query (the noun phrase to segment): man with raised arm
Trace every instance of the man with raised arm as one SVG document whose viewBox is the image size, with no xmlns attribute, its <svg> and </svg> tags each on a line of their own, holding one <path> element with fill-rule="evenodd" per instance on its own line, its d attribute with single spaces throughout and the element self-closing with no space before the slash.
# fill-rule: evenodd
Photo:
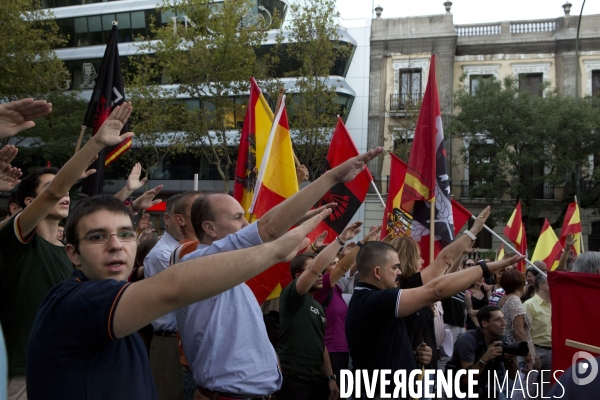
<svg viewBox="0 0 600 400">
<path fill-rule="evenodd" d="M 304 238 L 331 210 L 326 210 L 274 242 L 256 248 L 216 255 L 175 265 L 152 277 L 133 283 L 126 282 L 135 262 L 136 246 L 136 233 L 129 213 L 121 201 L 111 196 L 102 195 L 81 200 L 72 211 L 66 227 L 66 252 L 70 260 L 76 267 L 71 279 L 53 287 L 44 300 L 36 317 L 30 336 L 27 355 L 27 384 L 29 400 L 63 400 L 68 399 L 109 400 L 154 400 L 158 398 L 144 345 L 136 331 L 159 317 L 187 304 L 213 296 L 250 278 L 272 265 L 292 257 L 309 242 Z"/>
<path fill-rule="evenodd" d="M 398 289 L 396 281 L 400 275 L 398 254 L 393 246 L 382 242 L 369 242 L 359 250 L 356 261 L 360 280 L 351 299 L 346 319 L 346 334 L 354 368 L 372 372 L 377 369 L 406 370 L 407 374 L 416 368 L 416 362 L 427 365 L 431 358 L 431 349 L 423 345 L 413 353 L 402 318 L 424 307 L 455 294 L 469 287 L 473 282 L 523 258 L 518 257 L 487 264 L 483 262 L 478 266 L 447 275 L 440 276 L 417 288 L 407 289 Z M 480 215 L 469 232 L 456 240 L 450 252 L 445 252 L 443 256 L 448 266 L 470 243 L 472 239 L 482 228 L 485 221 L 489 215 L 489 206 Z"/>
<path fill-rule="evenodd" d="M 9 399 L 26 399 L 25 377 L 26 367 L 26 350 L 27 342 L 35 315 L 45 295 L 53 286 L 70 277 L 73 267 L 65 252 L 64 245 L 58 240 L 57 235 L 60 220 L 68 216 L 70 203 L 69 190 L 77 180 L 94 172 L 94 170 L 85 171 L 98 152 L 104 148 L 120 142 L 133 134 L 117 135 L 131 112 L 131 104 L 126 104 L 116 108 L 92 139 L 59 171 L 54 168 L 43 168 L 33 172 L 23 179 L 16 190 L 18 202 L 23 211 L 13 217 L 0 228 L 0 247 L 4 313 L 2 315 L 2 326 L 4 330 L 8 353 L 9 367 L 9 383 L 8 387 Z M 21 121 L 17 119 L 8 130 L 12 133 L 19 126 L 33 123 L 29 121 Z M 10 124 L 0 119 L 0 126 Z M 14 109 L 9 109 L 8 115 L 14 115 Z M 0 118 L 4 111 L 0 109 Z"/>
<path fill-rule="evenodd" d="M 239 398 L 256 398 L 269 397 L 281 387 L 282 379 L 275 352 L 268 338 L 261 310 L 252 292 L 247 285 L 242 284 L 212 298 L 184 307 L 177 311 L 177 322 L 185 353 L 198 388 L 198 396 L 217 399 L 232 396 Z M 184 260 L 215 253 L 250 247 L 274 240 L 284 234 L 293 225 L 306 216 L 310 208 L 334 185 L 352 180 L 364 169 L 367 162 L 382 153 L 383 148 L 377 148 L 347 161 L 339 166 L 324 173 L 320 178 L 270 210 L 259 220 L 249 225 L 244 216 L 244 210 L 234 198 L 225 194 L 208 194 L 198 198 L 192 208 L 192 222 L 200 243 L 197 250 L 187 255 Z M 216 263 L 213 268 L 219 272 L 220 266 Z"/>
</svg>

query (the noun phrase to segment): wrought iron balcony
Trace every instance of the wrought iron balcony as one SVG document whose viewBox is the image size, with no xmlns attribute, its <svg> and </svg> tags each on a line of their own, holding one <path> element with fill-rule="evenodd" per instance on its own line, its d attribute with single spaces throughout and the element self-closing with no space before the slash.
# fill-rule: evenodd
<svg viewBox="0 0 600 400">
<path fill-rule="evenodd" d="M 422 100 L 422 93 L 400 93 L 398 94 L 390 94 L 390 111 L 394 112 L 401 111 L 406 111 L 407 107 L 417 104 Z"/>
</svg>

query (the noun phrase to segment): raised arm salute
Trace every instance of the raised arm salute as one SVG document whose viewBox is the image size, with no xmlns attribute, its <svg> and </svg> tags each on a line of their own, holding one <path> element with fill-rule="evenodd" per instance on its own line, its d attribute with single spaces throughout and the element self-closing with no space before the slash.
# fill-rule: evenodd
<svg viewBox="0 0 600 400">
<path fill-rule="evenodd" d="M 309 243 L 305 237 L 331 211 L 327 210 L 273 242 L 249 249 L 212 255 L 177 264 L 154 276 L 132 284 L 124 280 L 130 273 L 135 259 L 136 237 L 129 212 L 119 200 L 111 196 L 102 195 L 80 201 L 73 211 L 66 228 L 67 244 L 66 249 L 70 259 L 77 267 L 72 280 L 64 282 L 52 289 L 40 308 L 29 340 L 27 372 L 29 399 L 90 399 L 137 400 L 158 398 L 150 370 L 145 347 L 134 332 L 164 314 L 184 305 L 213 296 L 252 277 L 277 262 L 289 259 Z"/>
</svg>

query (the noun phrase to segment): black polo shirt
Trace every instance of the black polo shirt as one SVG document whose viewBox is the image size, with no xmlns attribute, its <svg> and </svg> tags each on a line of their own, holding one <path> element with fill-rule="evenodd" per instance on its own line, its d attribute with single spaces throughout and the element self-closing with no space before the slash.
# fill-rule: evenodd
<svg viewBox="0 0 600 400">
<path fill-rule="evenodd" d="M 346 319 L 346 334 L 351 358 L 355 369 L 365 369 L 371 371 L 375 369 L 390 369 L 394 371 L 402 369 L 409 371 L 416 369 L 416 364 L 403 320 L 397 317 L 397 310 L 402 290 L 396 288 L 383 290 L 364 282 L 359 282 L 356 287 L 350 302 Z"/>
<path fill-rule="evenodd" d="M 122 295 L 130 283 L 110 279 L 90 281 L 79 271 L 74 271 L 72 280 L 65 281 L 51 289 L 41 305 L 31 331 L 27 352 L 27 395 L 30 400 L 46 399 L 127 400 L 159 400 L 149 364 L 146 349 L 137 332 L 117 340 L 113 331 L 114 312 Z"/>
</svg>

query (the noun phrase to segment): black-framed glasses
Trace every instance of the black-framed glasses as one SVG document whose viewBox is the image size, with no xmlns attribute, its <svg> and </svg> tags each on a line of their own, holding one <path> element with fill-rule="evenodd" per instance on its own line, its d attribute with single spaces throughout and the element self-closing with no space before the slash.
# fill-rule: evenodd
<svg viewBox="0 0 600 400">
<path fill-rule="evenodd" d="M 77 242 L 85 240 L 93 244 L 107 244 L 110 240 L 110 236 L 116 236 L 120 242 L 131 242 L 137 240 L 137 233 L 133 231 L 121 231 L 116 233 L 111 234 L 105 233 L 92 233 L 87 235 L 82 238 L 78 239 Z"/>
</svg>

